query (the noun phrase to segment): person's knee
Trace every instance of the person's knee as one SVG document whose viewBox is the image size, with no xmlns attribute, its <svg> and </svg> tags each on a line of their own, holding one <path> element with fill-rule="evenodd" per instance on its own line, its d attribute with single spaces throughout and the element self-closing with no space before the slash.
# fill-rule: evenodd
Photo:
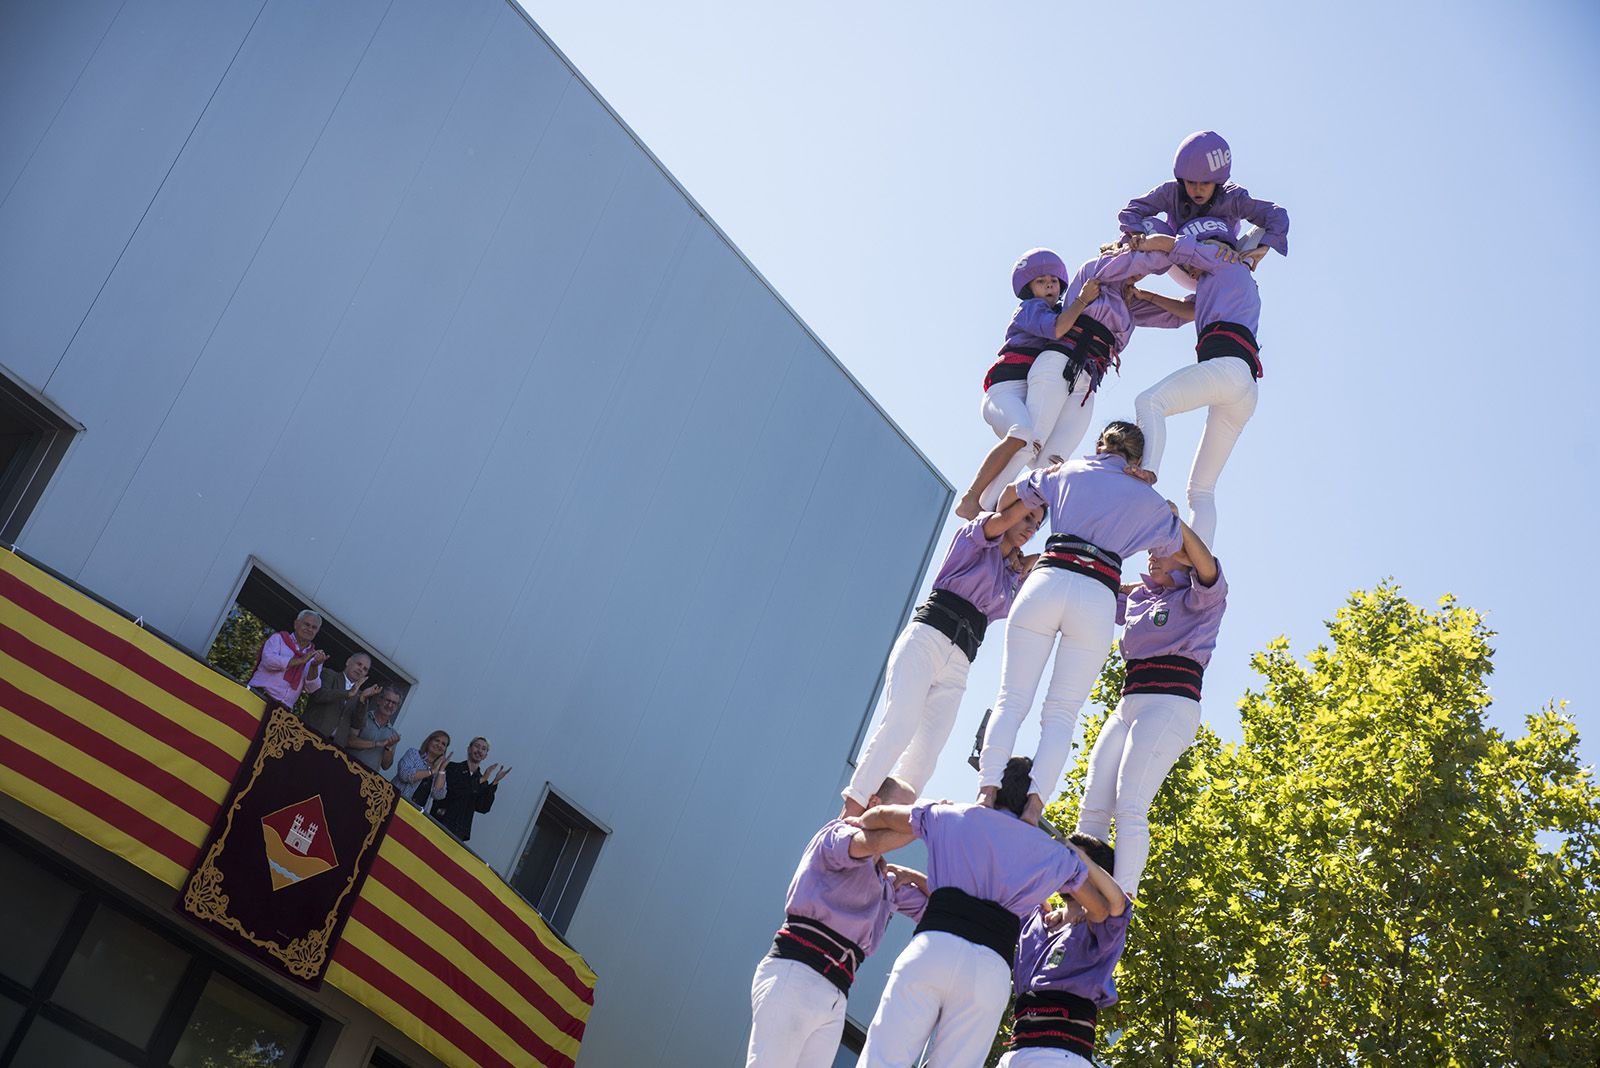
<svg viewBox="0 0 1600 1068">
<path fill-rule="evenodd" d="M 1123 804 L 1119 803 L 1114 808 L 1112 813 L 1119 835 L 1132 831 L 1141 832 L 1148 832 L 1148 804 Z"/>
</svg>

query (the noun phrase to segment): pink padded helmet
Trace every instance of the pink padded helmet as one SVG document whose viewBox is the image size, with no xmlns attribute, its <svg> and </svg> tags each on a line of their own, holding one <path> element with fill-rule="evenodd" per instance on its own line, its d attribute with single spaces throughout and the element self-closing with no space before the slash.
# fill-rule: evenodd
<svg viewBox="0 0 1600 1068">
<path fill-rule="evenodd" d="M 1174 161 L 1174 176 L 1181 181 L 1225 183 L 1228 179 L 1231 171 L 1231 151 L 1227 142 L 1215 131 L 1198 131 L 1186 137 L 1180 145 Z"/>
<path fill-rule="evenodd" d="M 1021 299 L 1028 299 L 1027 287 L 1034 279 L 1048 275 L 1053 276 L 1060 280 L 1064 289 L 1069 277 L 1066 267 L 1059 255 L 1047 248 L 1035 248 L 1024 253 L 1014 266 L 1012 277 L 1012 290 Z"/>
</svg>

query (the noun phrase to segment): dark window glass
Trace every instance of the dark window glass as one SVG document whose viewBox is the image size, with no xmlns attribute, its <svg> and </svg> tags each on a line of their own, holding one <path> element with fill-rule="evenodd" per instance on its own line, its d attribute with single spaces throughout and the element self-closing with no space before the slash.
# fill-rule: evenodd
<svg viewBox="0 0 1600 1068">
<path fill-rule="evenodd" d="M 571 920 L 608 831 L 587 817 L 578 809 L 550 790 L 535 820 L 535 827 L 511 881 L 511 886 L 537 909 L 554 930 L 564 933 Z"/>
<path fill-rule="evenodd" d="M 19 1003 L 12 1001 L 8 998 L 0 997 L 0 1050 L 4 1049 L 9 1042 L 18 1022 L 24 1013 L 24 1007 Z"/>
<path fill-rule="evenodd" d="M 190 959 L 190 955 L 135 920 L 102 905 L 97 908 L 50 1000 L 136 1046 L 144 1047 L 149 1041 Z"/>
<path fill-rule="evenodd" d="M 0 542 L 13 543 L 65 453 L 70 441 L 80 427 L 53 409 L 48 403 L 0 372 Z"/>
<path fill-rule="evenodd" d="M 122 1068 L 131 1062 L 97 1046 L 49 1020 L 35 1017 L 12 1063 L 12 1068 Z"/>
<path fill-rule="evenodd" d="M 172 1057 L 171 1068 L 277 1068 L 294 1064 L 308 1033 L 307 1025 L 221 976 L 212 974 Z"/>
<path fill-rule="evenodd" d="M 54 875 L 0 842 L 0 878 L 4 883 L 4 907 L 0 909 L 0 973 L 26 987 L 33 986 L 62 933 L 79 897 L 78 892 Z"/>
</svg>

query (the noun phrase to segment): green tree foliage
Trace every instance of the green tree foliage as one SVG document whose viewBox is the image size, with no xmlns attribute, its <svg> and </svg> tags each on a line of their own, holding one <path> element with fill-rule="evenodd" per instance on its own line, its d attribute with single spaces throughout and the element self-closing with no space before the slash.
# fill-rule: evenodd
<svg viewBox="0 0 1600 1068">
<path fill-rule="evenodd" d="M 255 615 L 239 606 L 234 604 L 206 655 L 207 662 L 242 682 L 247 682 L 254 673 L 262 645 L 274 631 Z"/>
<path fill-rule="evenodd" d="M 1437 610 L 1423 609 L 1386 584 L 1353 595 L 1328 625 L 1329 639 L 1298 661 L 1281 638 L 1253 658 L 1263 684 L 1240 700 L 1243 741 L 1225 746 L 1207 727 L 1171 773 L 1151 809 L 1152 851 L 1118 981 L 1121 1002 L 1101 1017 L 1101 1062 L 1114 1067 L 1301 1068 L 1594 1065 L 1600 1062 L 1600 791 L 1579 758 L 1575 724 L 1555 705 L 1528 716 L 1521 738 L 1486 725 L 1492 636 L 1477 613 L 1445 597 Z M 1113 653 L 1093 698 L 1101 711 L 1086 724 L 1086 743 L 1049 818 L 1073 825 L 1090 746 L 1120 687 L 1121 663 Z"/>
</svg>

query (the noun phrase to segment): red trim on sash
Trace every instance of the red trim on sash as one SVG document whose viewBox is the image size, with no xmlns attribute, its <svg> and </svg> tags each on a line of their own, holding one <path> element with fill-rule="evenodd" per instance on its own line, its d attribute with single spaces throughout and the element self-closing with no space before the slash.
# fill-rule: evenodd
<svg viewBox="0 0 1600 1068">
<path fill-rule="evenodd" d="M 1008 351 L 1000 353 L 1000 358 L 990 367 L 985 377 L 983 387 L 986 393 L 993 383 L 995 371 L 1002 366 L 1009 365 L 1031 365 L 1037 359 L 1037 355 L 1029 355 L 1022 353 Z"/>
<path fill-rule="evenodd" d="M 1259 351 L 1258 347 L 1252 344 L 1245 338 L 1231 331 L 1223 329 L 1209 330 L 1206 336 L 1210 337 L 1215 336 L 1219 336 L 1229 338 L 1237 342 L 1246 349 L 1253 355 L 1257 354 Z"/>
<path fill-rule="evenodd" d="M 831 967 L 837 967 L 849 977 L 853 983 L 855 975 L 854 970 L 844 962 L 836 958 L 826 950 L 810 942 L 785 928 L 780 928 L 776 936 L 789 939 L 819 954 L 827 960 Z"/>
<path fill-rule="evenodd" d="M 1120 571 L 1112 568 L 1095 558 L 1091 556 L 1053 551 L 1047 551 L 1043 554 L 1046 558 L 1063 561 L 1069 561 L 1077 565 L 1086 567 L 1119 583 L 1121 576 Z"/>
</svg>

